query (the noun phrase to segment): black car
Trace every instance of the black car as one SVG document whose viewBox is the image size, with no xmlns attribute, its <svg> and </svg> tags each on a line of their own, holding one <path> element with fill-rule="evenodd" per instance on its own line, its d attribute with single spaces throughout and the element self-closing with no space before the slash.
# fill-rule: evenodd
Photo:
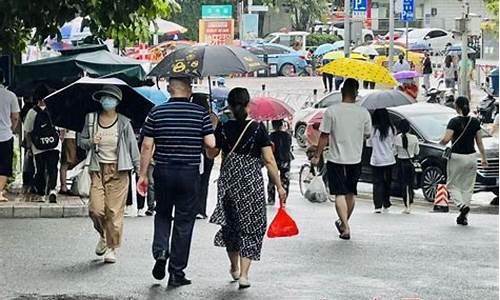
<svg viewBox="0 0 500 300">
<path fill-rule="evenodd" d="M 422 165 L 423 171 L 418 180 L 418 187 L 422 188 L 425 198 L 429 201 L 434 201 L 437 185 L 446 181 L 446 160 L 442 159 L 442 154 L 445 147 L 438 143 L 444 135 L 449 120 L 457 115 L 454 109 L 438 104 L 418 103 L 416 104 L 388 108 L 391 120 L 396 125 L 403 119 L 407 119 L 411 125 L 411 133 L 417 136 L 420 142 L 420 150 L 419 159 Z M 482 167 L 478 155 L 478 165 L 475 188 L 475 192 L 487 191 L 492 192 L 498 195 L 499 162 L 498 139 L 491 137 L 486 130 L 483 130 L 483 140 L 488 162 L 488 167 Z M 361 179 L 364 182 L 372 182 L 372 169 L 370 165 L 371 147 L 365 147 L 363 153 L 363 158 L 362 162 L 363 168 Z M 402 195 L 398 188 L 396 172 L 393 173 L 394 182 L 392 194 L 396 196 Z"/>
</svg>

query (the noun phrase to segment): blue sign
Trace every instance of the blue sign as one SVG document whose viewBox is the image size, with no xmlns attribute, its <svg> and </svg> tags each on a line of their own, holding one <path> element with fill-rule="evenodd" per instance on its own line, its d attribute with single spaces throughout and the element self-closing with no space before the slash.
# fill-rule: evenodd
<svg viewBox="0 0 500 300">
<path fill-rule="evenodd" d="M 414 0 L 401 0 L 403 1 L 403 5 L 400 19 L 404 22 L 411 22 L 415 20 L 415 5 Z"/>
<path fill-rule="evenodd" d="M 352 0 L 352 11 L 355 12 L 366 12 L 367 8 L 367 0 Z"/>
</svg>

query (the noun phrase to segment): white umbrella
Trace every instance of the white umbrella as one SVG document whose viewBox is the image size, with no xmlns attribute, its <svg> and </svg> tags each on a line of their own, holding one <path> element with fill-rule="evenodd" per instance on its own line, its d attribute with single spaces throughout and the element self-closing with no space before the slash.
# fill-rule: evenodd
<svg viewBox="0 0 500 300">
<path fill-rule="evenodd" d="M 361 106 L 369 110 L 373 110 L 381 108 L 393 107 L 398 106 L 411 104 L 417 102 L 405 93 L 397 90 L 380 90 L 367 95 L 362 99 Z"/>
<path fill-rule="evenodd" d="M 169 34 L 184 33 L 188 30 L 186 28 L 180 25 L 173 22 L 167 21 L 160 18 L 156 19 L 150 23 L 150 29 L 149 27 L 150 32 L 158 34 Z"/>
<path fill-rule="evenodd" d="M 373 48 L 369 46 L 359 46 L 353 50 L 353 53 L 358 53 L 367 56 L 375 56 L 379 55 L 377 51 Z"/>
</svg>

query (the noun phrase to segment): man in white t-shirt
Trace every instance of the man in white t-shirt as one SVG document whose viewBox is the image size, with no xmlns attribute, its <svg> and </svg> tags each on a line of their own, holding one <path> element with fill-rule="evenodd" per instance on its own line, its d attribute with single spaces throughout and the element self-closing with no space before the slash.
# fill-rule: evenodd
<svg viewBox="0 0 500 300">
<path fill-rule="evenodd" d="M 20 111 L 17 98 L 14 93 L 10 92 L 7 88 L 2 85 L 4 78 L 2 70 L 0 68 L 0 202 L 5 202 L 9 200 L 2 194 L 5 187 L 8 177 L 12 176 L 13 170 L 14 138 L 13 131 L 16 126 L 19 119 L 19 113 Z"/>
<path fill-rule="evenodd" d="M 341 90 L 342 94 L 342 103 L 334 105 L 328 108 L 323 117 L 320 127 L 321 134 L 316 154 L 312 161 L 314 165 L 317 164 L 325 146 L 329 143 L 329 149 L 325 157 L 327 161 L 327 174 L 330 192 L 331 195 L 335 195 L 335 204 L 337 213 L 340 219 L 334 222 L 340 234 L 341 239 L 350 239 L 350 229 L 348 221 L 353 211 L 355 203 L 355 197 L 357 194 L 357 186 L 361 173 L 361 160 L 364 140 L 370 136 L 371 130 L 371 118 L 369 112 L 364 108 L 354 103 L 358 93 L 359 85 L 357 80 L 348 77 L 345 81 Z"/>
</svg>

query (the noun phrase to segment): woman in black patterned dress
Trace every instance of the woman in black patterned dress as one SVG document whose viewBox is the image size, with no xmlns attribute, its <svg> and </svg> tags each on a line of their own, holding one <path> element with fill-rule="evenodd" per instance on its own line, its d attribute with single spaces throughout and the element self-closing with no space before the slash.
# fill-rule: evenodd
<svg viewBox="0 0 500 300">
<path fill-rule="evenodd" d="M 218 182 L 218 204 L 209 222 L 223 226 L 216 234 L 214 244 L 217 246 L 226 247 L 231 264 L 230 272 L 233 279 L 239 281 L 239 288 L 249 288 L 248 271 L 252 260 L 260 260 L 261 248 L 267 225 L 266 220 L 265 192 L 262 171 L 262 163 L 267 168 L 272 182 L 276 185 L 279 195 L 280 201 L 284 201 L 286 197 L 286 192 L 281 183 L 267 130 L 263 125 L 248 118 L 248 106 L 250 99 L 248 91 L 243 88 L 235 88 L 228 94 L 228 102 L 234 119 L 218 125 L 215 132 L 217 149 L 209 150 L 209 156 L 216 157 L 222 149 L 223 155 L 223 161 Z"/>
</svg>

